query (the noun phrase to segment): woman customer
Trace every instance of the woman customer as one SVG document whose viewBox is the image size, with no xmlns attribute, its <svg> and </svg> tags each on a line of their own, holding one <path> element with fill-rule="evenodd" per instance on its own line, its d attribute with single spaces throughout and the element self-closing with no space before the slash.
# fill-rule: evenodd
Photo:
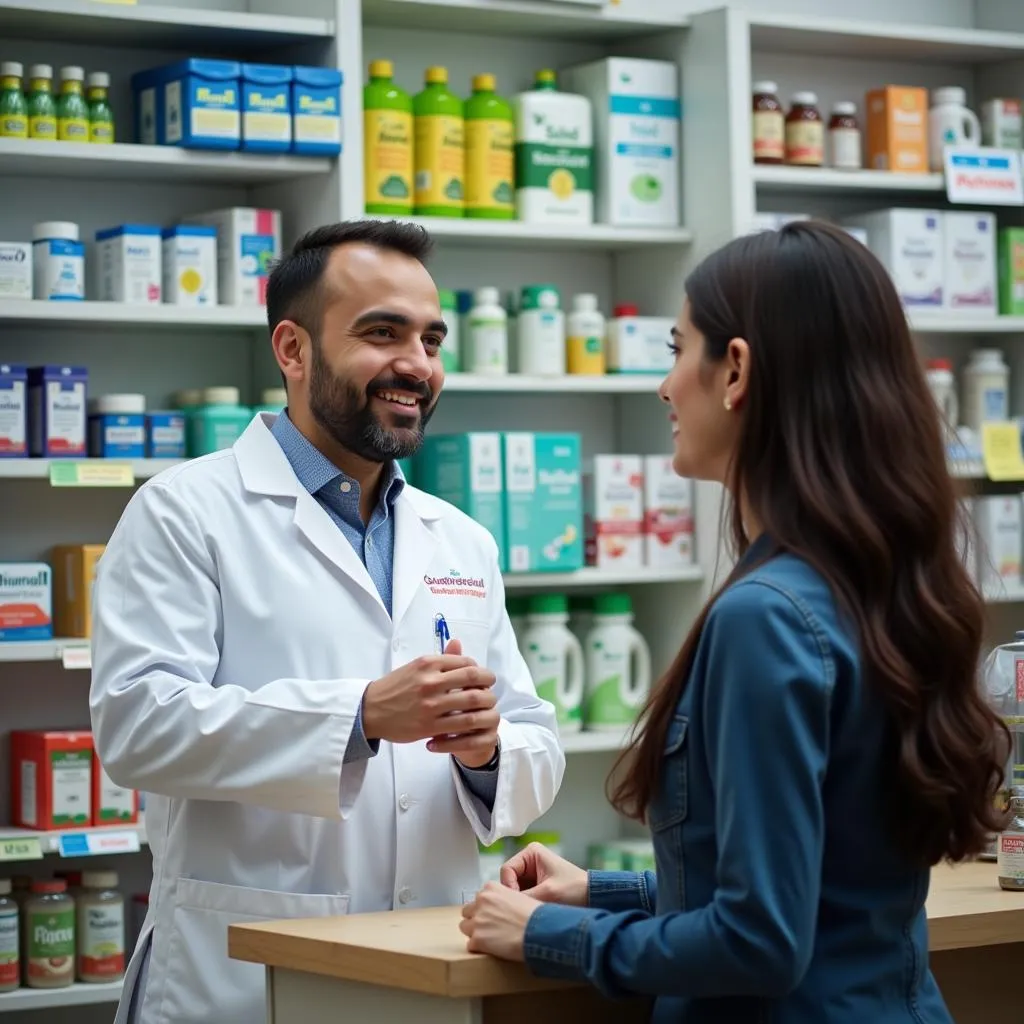
<svg viewBox="0 0 1024 1024">
<path fill-rule="evenodd" d="M 945 462 L 940 424 L 893 283 L 871 252 L 837 228 L 811 221 L 737 239 L 707 258 L 688 278 L 682 312 L 673 334 L 674 367 L 663 382 L 679 475 L 724 482 L 731 498 L 731 531 L 740 556 L 734 570 L 694 623 L 674 663 L 649 702 L 615 779 L 613 806 L 651 827 L 658 874 L 586 873 L 535 844 L 504 866 L 501 886 L 488 885 L 462 913 L 469 950 L 524 961 L 536 975 L 587 980 L 608 995 L 654 995 L 656 1022 L 814 1024 L 947 1024 L 951 1019 L 929 968 L 925 903 L 931 865 L 977 854 L 1000 823 L 994 801 L 1008 750 L 1006 730 L 984 702 L 975 683 L 983 630 L 983 604 L 958 552 L 958 505 Z"/>
</svg>

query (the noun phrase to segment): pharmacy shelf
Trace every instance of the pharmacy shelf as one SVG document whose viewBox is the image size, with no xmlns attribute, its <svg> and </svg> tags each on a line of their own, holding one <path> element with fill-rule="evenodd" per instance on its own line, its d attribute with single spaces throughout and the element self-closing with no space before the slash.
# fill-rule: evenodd
<svg viewBox="0 0 1024 1024">
<path fill-rule="evenodd" d="M 502 221 L 433 217 L 409 218 L 424 226 L 438 242 L 466 247 L 495 248 L 557 249 L 577 251 L 581 249 L 601 250 L 610 252 L 649 247 L 689 245 L 693 239 L 692 232 L 682 227 L 655 228 L 623 227 L 601 224 L 575 226 L 538 224 L 512 220 Z"/>
<path fill-rule="evenodd" d="M 817 192 L 834 193 L 857 192 L 887 193 L 945 193 L 944 177 L 942 173 L 904 173 L 870 170 L 838 170 L 830 168 L 811 168 L 776 165 L 754 165 L 752 169 L 753 180 L 762 192 Z"/>
<path fill-rule="evenodd" d="M 958 333 L 963 334 L 1024 333 L 1024 317 L 1004 316 L 983 316 L 946 313 L 932 313 L 910 312 L 910 322 L 913 332 L 920 334 L 939 334 Z"/>
<path fill-rule="evenodd" d="M 920 25 L 904 25 L 880 21 L 808 17 L 798 14 L 779 14 L 757 13 L 749 17 L 751 50 L 793 55 L 800 54 L 822 57 L 834 56 L 851 59 L 894 60 L 947 63 L 994 63 L 1024 56 L 1024 34 L 999 31 Z"/>
<path fill-rule="evenodd" d="M 26 178 L 97 178 L 128 181 L 230 183 L 238 185 L 263 184 L 325 174 L 334 165 L 331 159 L 183 149 L 179 147 L 124 144 L 99 145 L 83 143 L 14 139 L 0 139 L 0 176 Z"/>
<path fill-rule="evenodd" d="M 0 458 L 0 479 L 49 479 L 51 464 L 58 461 L 64 464 L 69 462 L 89 464 L 107 467 L 117 464 L 122 465 L 126 462 L 131 466 L 134 477 L 138 480 L 152 477 L 164 470 L 179 464 L 185 460 L 171 459 L 138 459 L 128 460 L 108 459 L 54 460 L 42 458 L 12 459 Z"/>
<path fill-rule="evenodd" d="M 444 391 L 463 393 L 505 393 L 522 394 L 527 393 L 594 394 L 644 394 L 655 396 L 664 374 L 612 374 L 589 376 L 568 374 L 560 376 L 545 377 L 516 374 L 497 375 L 493 376 L 464 373 L 450 373 L 445 377 Z"/>
<path fill-rule="evenodd" d="M 1017 603 L 1024 603 L 1024 585 L 1018 586 L 1008 586 L 1004 584 L 998 588 L 990 588 L 985 590 L 984 597 L 986 602 L 992 604 Z"/>
<path fill-rule="evenodd" d="M 65 661 L 65 657 L 75 668 L 90 669 L 90 641 L 86 639 L 56 639 L 37 641 L 14 641 L 0 642 L 0 663 L 17 663 Z"/>
<path fill-rule="evenodd" d="M 620 751 L 624 748 L 631 734 L 632 727 L 622 731 L 611 731 L 605 732 L 589 731 L 568 734 L 560 738 L 563 751 L 567 754 L 578 753 L 611 752 Z"/>
<path fill-rule="evenodd" d="M 234 10 L 206 10 L 201 6 L 177 7 L 144 4 L 140 6 L 98 3 L 94 0 L 0 0 L 0 38 L 7 40 L 18 38 L 77 43 L 158 48 L 162 50 L 186 49 L 195 55 L 223 56 L 228 53 L 245 54 L 253 50 L 333 38 L 336 26 L 331 20 L 276 14 L 255 14 Z"/>
<path fill-rule="evenodd" d="M 669 569 L 653 567 L 646 567 L 615 569 L 587 567 L 571 572 L 507 573 L 503 577 L 506 590 L 515 589 L 538 589 L 596 587 L 615 587 L 640 584 L 661 583 L 697 583 L 704 579 L 703 569 L 696 565 Z"/>
<path fill-rule="evenodd" d="M 623 4 L 576 8 L 566 3 L 539 2 L 528 0 L 504 0 L 482 4 L 477 0 L 362 0 L 363 23 L 367 25 L 411 29 L 518 36 L 561 38 L 573 41 L 592 39 L 617 40 L 632 36 L 685 28 L 689 21 L 682 15 L 673 16 L 651 12 L 648 0 L 627 0 Z"/>
<path fill-rule="evenodd" d="M 148 843 L 144 819 L 135 824 L 70 829 L 58 831 L 41 831 L 0 825 L 0 843 L 12 840 L 38 840 L 43 855 L 59 855 L 61 850 L 60 842 L 62 837 L 66 840 L 70 837 L 88 836 L 94 839 L 110 836 L 120 839 L 126 836 L 136 836 L 141 847 Z M 116 847 L 120 844 L 115 844 L 109 849 L 103 851 L 101 843 L 92 856 L 109 856 L 122 851 Z"/>
<path fill-rule="evenodd" d="M 76 327 L 88 325 L 159 328 L 204 327 L 246 330 L 267 328 L 266 311 L 263 306 L 251 307 L 221 305 L 206 307 L 190 307 L 167 304 L 145 305 L 96 301 L 74 302 L 59 302 L 40 300 L 0 300 L 0 323 L 32 323 L 65 324 Z"/>
<path fill-rule="evenodd" d="M 95 984 L 77 983 L 63 989 L 41 989 L 21 988 L 9 993 L 0 994 L 0 1013 L 9 1012 L 39 1010 L 55 1008 L 114 1003 L 120 999 L 123 984 L 120 980 L 115 982 Z"/>
</svg>

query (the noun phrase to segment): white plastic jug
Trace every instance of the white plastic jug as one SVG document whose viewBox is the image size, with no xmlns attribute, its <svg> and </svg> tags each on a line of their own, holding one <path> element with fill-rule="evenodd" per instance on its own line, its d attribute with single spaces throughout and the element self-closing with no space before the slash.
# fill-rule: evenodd
<svg viewBox="0 0 1024 1024">
<path fill-rule="evenodd" d="M 645 641 L 632 624 L 633 618 L 630 597 L 624 594 L 603 594 L 595 599 L 594 624 L 587 636 L 585 647 L 587 683 L 583 715 L 585 730 L 620 731 L 632 724 L 646 699 L 651 685 L 651 666 L 649 650 Z"/>
<path fill-rule="evenodd" d="M 980 120 L 966 105 L 966 91 L 959 87 L 947 87 L 934 90 L 932 94 L 932 105 L 929 112 L 929 133 L 930 165 L 932 171 L 942 171 L 944 167 L 944 147 L 957 145 L 980 146 L 982 138 Z"/>
<path fill-rule="evenodd" d="M 568 602 L 566 596 L 549 594 L 532 597 L 529 602 L 525 628 L 522 639 L 522 651 L 539 696 L 554 705 L 560 733 L 578 732 L 582 726 L 582 704 L 584 696 L 584 657 L 581 643 L 568 628 Z"/>
</svg>

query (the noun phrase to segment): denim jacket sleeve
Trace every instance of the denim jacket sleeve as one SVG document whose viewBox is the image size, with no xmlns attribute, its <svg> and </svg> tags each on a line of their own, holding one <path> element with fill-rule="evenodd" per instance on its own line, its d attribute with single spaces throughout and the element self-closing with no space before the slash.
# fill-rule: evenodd
<svg viewBox="0 0 1024 1024">
<path fill-rule="evenodd" d="M 834 662 L 829 639 L 806 603 L 765 580 L 745 580 L 725 592 L 707 617 L 698 662 L 708 681 L 700 714 L 715 791 L 715 826 L 718 849 L 715 896 L 706 907 L 654 916 L 640 907 L 615 913 L 600 909 L 542 905 L 531 916 L 523 943 L 526 962 L 537 975 L 590 981 L 607 995 L 751 996 L 774 997 L 793 990 L 809 967 L 814 942 L 824 835 L 822 789 L 827 759 Z"/>
<path fill-rule="evenodd" d="M 642 910 L 653 914 L 657 901 L 656 877 L 653 872 L 589 871 L 588 876 L 588 907 L 611 911 Z"/>
</svg>

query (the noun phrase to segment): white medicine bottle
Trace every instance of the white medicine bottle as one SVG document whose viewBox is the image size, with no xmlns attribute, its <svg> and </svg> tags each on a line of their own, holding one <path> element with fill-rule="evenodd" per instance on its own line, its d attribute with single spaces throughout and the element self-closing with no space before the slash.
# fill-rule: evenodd
<svg viewBox="0 0 1024 1024">
<path fill-rule="evenodd" d="M 518 320 L 518 371 L 524 374 L 544 376 L 560 376 L 565 374 L 566 368 L 565 337 L 565 318 L 560 306 L 559 291 L 553 285 L 539 284 L 526 286 L 522 289 Z"/>
<path fill-rule="evenodd" d="M 964 424 L 980 435 L 983 422 L 1006 421 L 1009 416 L 1009 369 L 999 349 L 977 349 L 972 352 L 971 357 L 963 373 L 963 388 L 962 417 Z"/>
<path fill-rule="evenodd" d="M 573 307 L 568 323 L 567 357 L 569 374 L 602 375 L 607 371 L 606 356 L 606 321 L 599 311 L 597 295 L 584 293 L 574 296 Z"/>
<path fill-rule="evenodd" d="M 481 287 L 474 292 L 473 305 L 468 314 L 469 365 L 463 367 L 474 374 L 503 375 L 508 372 L 508 339 L 507 314 L 500 302 L 499 289 L 492 287 Z"/>
</svg>

